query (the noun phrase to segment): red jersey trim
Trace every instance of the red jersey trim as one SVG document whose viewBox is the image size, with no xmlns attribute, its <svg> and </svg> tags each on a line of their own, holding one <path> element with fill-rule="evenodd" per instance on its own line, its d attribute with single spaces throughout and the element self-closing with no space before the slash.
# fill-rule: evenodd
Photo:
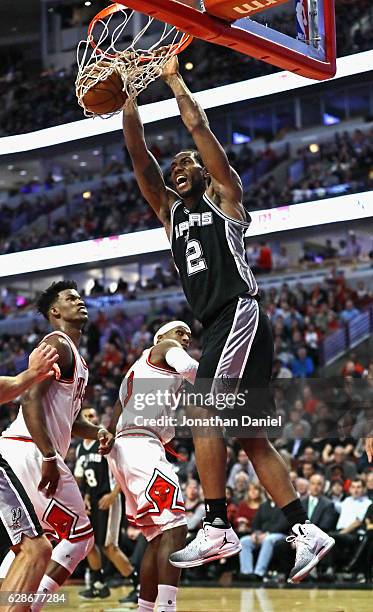
<svg viewBox="0 0 373 612">
<path fill-rule="evenodd" d="M 127 436 L 132 437 L 143 437 L 143 436 L 139 431 L 139 430 L 153 434 L 161 443 L 163 447 L 163 445 L 162 441 L 158 433 L 150 428 L 133 426 L 129 425 L 116 434 L 116 438 Z"/>
<path fill-rule="evenodd" d="M 164 368 L 160 366 L 154 365 L 156 364 L 151 363 L 150 359 L 152 350 L 150 350 L 148 355 L 146 359 L 146 363 L 152 368 L 156 370 L 166 372 L 175 375 L 179 374 L 175 371 L 177 370 L 173 370 L 166 368 Z"/>
<path fill-rule="evenodd" d="M 17 441 L 30 442 L 34 443 L 33 439 L 31 438 L 24 437 L 20 436 L 7 436 L 3 435 L 2 438 L 7 439 L 15 440 Z"/>
</svg>

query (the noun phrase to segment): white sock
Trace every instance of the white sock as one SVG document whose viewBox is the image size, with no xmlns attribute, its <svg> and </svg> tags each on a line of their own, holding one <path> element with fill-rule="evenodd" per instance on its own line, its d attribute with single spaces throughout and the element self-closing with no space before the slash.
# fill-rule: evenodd
<svg viewBox="0 0 373 612">
<path fill-rule="evenodd" d="M 140 598 L 138 600 L 138 607 L 136 612 L 153 612 L 154 610 L 154 602 L 147 601 Z"/>
<path fill-rule="evenodd" d="M 42 579 L 40 584 L 37 590 L 39 592 L 50 593 L 54 593 L 58 591 L 60 587 L 60 585 L 47 575 L 45 574 Z M 40 601 L 34 603 L 31 607 L 31 612 L 39 612 L 42 608 L 48 602 L 44 602 Z"/>
<path fill-rule="evenodd" d="M 176 612 L 176 600 L 178 588 L 173 586 L 160 584 L 158 587 L 157 612 Z"/>
</svg>

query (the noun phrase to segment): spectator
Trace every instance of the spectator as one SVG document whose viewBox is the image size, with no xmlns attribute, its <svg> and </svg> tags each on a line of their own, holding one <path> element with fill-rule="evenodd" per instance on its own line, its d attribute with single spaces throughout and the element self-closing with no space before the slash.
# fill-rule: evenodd
<svg viewBox="0 0 373 612">
<path fill-rule="evenodd" d="M 314 372 L 314 363 L 311 357 L 307 355 L 307 351 L 305 347 L 300 347 L 297 351 L 297 357 L 293 360 L 292 365 L 292 370 L 293 376 L 297 378 L 301 378 L 310 377 Z"/>
<path fill-rule="evenodd" d="M 187 521 L 188 531 L 189 534 L 193 534 L 197 532 L 201 525 L 205 515 L 205 511 L 200 484 L 195 480 L 190 480 L 187 484 L 184 497 L 186 517 Z"/>
<path fill-rule="evenodd" d="M 251 533 L 253 520 L 258 509 L 264 500 L 264 491 L 260 484 L 250 483 L 245 498 L 238 504 L 234 526 L 237 533 L 242 534 Z"/>
<path fill-rule="evenodd" d="M 254 469 L 245 452 L 243 449 L 239 449 L 237 456 L 237 461 L 231 469 L 227 482 L 228 486 L 235 487 L 235 480 L 238 473 L 243 472 L 247 474 L 250 481 L 257 479 Z"/>
<path fill-rule="evenodd" d="M 268 273 L 272 271 L 273 264 L 272 257 L 272 251 L 269 245 L 268 245 L 264 240 L 260 242 L 260 247 L 259 254 L 258 258 L 256 262 L 255 271 L 260 274 L 261 273 Z"/>
<path fill-rule="evenodd" d="M 330 531 L 335 527 L 337 519 L 337 514 L 333 507 L 333 502 L 323 495 L 325 487 L 325 479 L 323 475 L 319 474 L 313 474 L 309 480 L 309 489 L 308 494 L 302 501 L 310 520 L 320 528 L 328 533 Z"/>
<path fill-rule="evenodd" d="M 298 469 L 298 473 L 300 477 L 302 477 L 307 480 L 310 481 L 311 477 L 315 474 L 315 468 L 313 462 L 307 461 L 302 461 L 299 465 Z"/>
<path fill-rule="evenodd" d="M 356 572 L 359 570 L 363 570 L 365 575 L 366 582 L 367 584 L 372 583 L 373 561 L 373 503 L 367 509 L 364 519 L 364 527 L 362 526 L 363 535 L 361 536 L 359 544 L 354 553 L 353 557 L 346 567 L 346 572 Z"/>
<path fill-rule="evenodd" d="M 337 467 L 341 468 L 342 471 L 345 478 L 351 480 L 356 477 L 356 466 L 353 462 L 346 459 L 346 453 L 345 449 L 341 446 L 335 446 L 334 452 L 332 456 L 334 460 L 331 464 L 329 464 L 326 470 L 326 476 L 328 479 L 332 479 L 332 471 Z"/>
<path fill-rule="evenodd" d="M 274 362 L 273 369 L 273 373 L 272 375 L 273 379 L 289 379 L 293 377 L 292 373 L 290 369 L 284 365 L 280 359 L 275 359 Z"/>
<path fill-rule="evenodd" d="M 283 432 L 283 438 L 287 441 L 298 439 L 296 428 L 297 425 L 301 425 L 303 429 L 303 434 L 300 438 L 309 438 L 311 433 L 311 426 L 309 422 L 302 417 L 303 404 L 300 409 L 294 406 L 291 410 L 289 414 L 289 422 L 285 426 Z M 299 448 L 298 453 L 299 455 L 304 450 Z"/>
<path fill-rule="evenodd" d="M 360 479 L 354 479 L 351 483 L 349 492 L 350 494 L 341 504 L 341 510 L 336 527 L 336 531 L 331 534 L 335 540 L 335 546 L 331 553 L 326 559 L 328 566 L 334 569 L 344 561 L 347 553 L 347 558 L 351 559 L 351 552 L 356 549 L 356 546 L 359 540 L 359 531 L 364 519 L 367 510 L 372 503 L 365 493 L 365 483 Z"/>
<path fill-rule="evenodd" d="M 104 286 L 100 283 L 98 279 L 94 279 L 94 284 L 91 290 L 91 295 L 96 295 L 104 293 Z"/>
<path fill-rule="evenodd" d="M 273 256 L 274 262 L 273 266 L 274 270 L 279 271 L 288 270 L 289 266 L 289 259 L 287 254 L 287 250 L 285 246 L 281 246 L 280 249 L 279 254 Z"/>
<path fill-rule="evenodd" d="M 170 279 L 168 275 L 163 270 L 162 266 L 156 265 L 153 277 L 147 280 L 147 284 L 146 285 L 148 289 L 162 289 L 170 285 Z"/>
<path fill-rule="evenodd" d="M 342 480 L 334 480 L 331 484 L 329 492 L 328 491 L 328 496 L 333 503 L 335 509 L 338 514 L 340 514 L 342 501 L 345 499 L 346 495 L 344 491 L 344 484 Z"/>
<path fill-rule="evenodd" d="M 247 493 L 247 491 L 250 481 L 249 477 L 247 473 L 243 471 L 236 473 L 234 484 L 234 498 L 236 501 L 238 503 L 244 499 Z"/>
<path fill-rule="evenodd" d="M 357 317 L 360 313 L 360 312 L 354 305 L 353 301 L 350 299 L 346 301 L 346 304 L 344 310 L 342 310 L 340 317 L 344 323 L 348 323 L 353 319 Z"/>
<path fill-rule="evenodd" d="M 298 477 L 295 482 L 295 488 L 300 498 L 303 499 L 308 495 L 309 486 L 309 482 L 306 478 Z"/>
<path fill-rule="evenodd" d="M 240 553 L 240 571 L 244 578 L 251 582 L 261 582 L 267 571 L 272 558 L 275 543 L 280 540 L 284 540 L 288 531 L 288 524 L 281 511 L 270 498 L 260 506 L 253 520 L 252 527 L 253 531 L 251 535 L 245 536 L 241 539 L 242 549 Z M 254 567 L 254 551 L 259 548 L 259 554 Z"/>
</svg>

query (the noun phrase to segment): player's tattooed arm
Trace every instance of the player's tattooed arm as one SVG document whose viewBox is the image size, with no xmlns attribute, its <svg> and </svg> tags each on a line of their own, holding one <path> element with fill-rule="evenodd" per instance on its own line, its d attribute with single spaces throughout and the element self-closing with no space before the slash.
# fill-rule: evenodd
<svg viewBox="0 0 373 612">
<path fill-rule="evenodd" d="M 205 167 L 211 179 L 211 183 L 208 190 L 209 194 L 225 213 L 239 220 L 246 221 L 246 214 L 242 204 L 243 193 L 241 179 L 235 170 L 230 166 L 228 158 L 223 148 L 211 130 L 209 124 L 208 119 L 205 112 L 188 88 L 179 72 L 179 68 L 177 56 L 173 56 L 167 63 L 163 70 L 162 76 L 164 80 L 171 89 L 176 99 L 182 120 L 187 129 L 191 135 L 203 161 Z"/>
<path fill-rule="evenodd" d="M 143 126 L 137 106 L 135 101 L 128 99 L 124 105 L 123 114 L 123 129 L 126 146 L 131 158 L 137 182 L 141 192 L 167 230 L 172 203 L 177 199 L 177 194 L 166 186 L 164 180 L 162 171 L 158 163 L 146 145 Z"/>
</svg>

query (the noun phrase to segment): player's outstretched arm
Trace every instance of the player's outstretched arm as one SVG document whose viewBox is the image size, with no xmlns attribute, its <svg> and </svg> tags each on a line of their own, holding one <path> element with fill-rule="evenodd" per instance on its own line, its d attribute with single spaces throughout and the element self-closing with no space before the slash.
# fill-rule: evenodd
<svg viewBox="0 0 373 612">
<path fill-rule="evenodd" d="M 177 372 L 186 380 L 193 384 L 195 379 L 199 363 L 189 355 L 176 340 L 170 339 L 166 339 L 156 344 L 152 351 L 152 359 L 154 363 L 165 361 L 167 365 L 173 368 Z"/>
<path fill-rule="evenodd" d="M 106 428 L 102 425 L 97 426 L 89 422 L 84 416 L 81 409 L 74 422 L 72 429 L 72 435 L 84 439 L 100 440 L 99 454 L 106 454 L 111 450 L 113 437 Z"/>
<path fill-rule="evenodd" d="M 190 133 L 199 152 L 202 158 L 204 165 L 211 176 L 221 188 L 224 192 L 225 197 L 238 202 L 242 202 L 242 186 L 241 181 L 238 175 L 230 165 L 226 154 L 223 148 L 210 129 L 208 120 L 206 114 L 188 88 L 179 72 L 179 66 L 177 56 L 175 56 L 168 61 L 163 70 L 162 77 L 167 84 L 171 89 L 176 99 L 183 122 Z"/>
<path fill-rule="evenodd" d="M 173 203 L 177 198 L 177 193 L 166 187 L 161 169 L 159 165 L 154 157 L 147 147 L 144 134 L 144 130 L 139 113 L 136 102 L 128 99 L 123 108 L 123 127 L 125 142 L 126 146 L 131 158 L 136 178 L 140 191 L 167 229 L 169 221 L 169 210 Z"/>
<path fill-rule="evenodd" d="M 0 377 L 0 403 L 10 402 L 27 390 L 30 386 L 47 378 L 59 377 L 59 369 L 56 363 L 58 359 L 58 355 L 55 348 L 43 342 L 31 352 L 29 359 L 29 365 L 28 369 L 14 377 Z"/>
</svg>

